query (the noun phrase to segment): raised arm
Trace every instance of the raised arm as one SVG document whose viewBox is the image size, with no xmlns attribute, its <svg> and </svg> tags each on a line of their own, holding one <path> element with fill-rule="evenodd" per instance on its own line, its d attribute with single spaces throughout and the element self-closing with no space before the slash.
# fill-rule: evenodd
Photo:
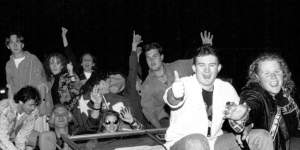
<svg viewBox="0 0 300 150">
<path fill-rule="evenodd" d="M 141 43 L 142 43 L 142 40 L 140 35 L 136 34 L 135 35 L 135 31 L 133 31 L 132 49 L 129 59 L 129 73 L 127 79 L 126 89 L 125 89 L 128 94 L 134 94 L 132 93 L 136 92 L 136 86 L 135 88 L 136 83 L 138 70 L 139 64 L 138 62 L 140 54 L 141 54 L 141 49 L 136 46 Z"/>
<path fill-rule="evenodd" d="M 74 66 L 74 70 L 77 74 L 79 71 L 79 63 L 78 65 L 76 56 L 73 51 L 72 47 L 71 47 L 69 42 L 67 38 L 68 29 L 64 27 L 61 27 L 61 35 L 63 43 L 64 48 L 64 52 L 67 57 L 72 63 Z"/>
<path fill-rule="evenodd" d="M 200 32 L 200 35 L 202 42 L 203 45 L 213 45 L 213 33 L 212 35 L 209 31 L 208 33 L 206 30 L 204 32 Z"/>
<path fill-rule="evenodd" d="M 68 40 L 66 36 L 66 35 L 68 31 L 68 29 L 64 27 L 61 27 L 61 31 L 62 29 L 61 34 L 63 42 L 63 45 L 65 48 L 68 47 L 69 43 L 68 44 Z"/>
</svg>

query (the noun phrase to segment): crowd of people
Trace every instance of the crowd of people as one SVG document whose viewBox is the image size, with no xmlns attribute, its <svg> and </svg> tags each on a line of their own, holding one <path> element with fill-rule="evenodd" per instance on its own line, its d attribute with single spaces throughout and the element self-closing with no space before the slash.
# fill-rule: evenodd
<svg viewBox="0 0 300 150">
<path fill-rule="evenodd" d="M 140 34 L 133 33 L 131 53 L 129 57 L 129 69 L 127 73 L 122 70 L 113 70 L 105 71 L 97 67 L 96 57 L 91 53 L 84 53 L 78 60 L 67 37 L 68 29 L 61 27 L 61 36 L 64 50 L 55 53 L 49 54 L 43 63 L 33 54 L 24 50 L 24 38 L 19 33 L 12 33 L 5 40 L 6 47 L 12 52 L 5 69 L 9 97 L 0 101 L 0 150 L 54 150 L 58 149 L 71 150 L 70 146 L 62 140 L 62 135 L 70 136 L 75 135 L 101 133 L 109 133 L 138 130 L 153 128 L 167 128 L 165 136 L 165 143 L 162 149 L 179 150 L 213 149 L 218 150 L 244 149 L 259 150 L 289 150 L 290 139 L 300 127 L 300 112 L 295 100 L 295 84 L 291 77 L 291 73 L 285 61 L 279 54 L 263 53 L 253 61 L 248 70 L 248 81 L 242 89 L 238 94 L 232 84 L 219 78 L 218 74 L 222 68 L 218 52 L 213 45 L 213 35 L 206 31 L 199 33 L 203 44 L 196 49 L 196 54 L 190 59 L 180 60 L 170 63 L 164 63 L 164 50 L 159 43 L 144 43 Z M 142 70 L 139 61 L 142 54 L 144 54 L 149 70 L 146 79 L 142 79 Z M 86 149 L 96 149 L 90 146 L 96 141 L 90 140 Z"/>
</svg>

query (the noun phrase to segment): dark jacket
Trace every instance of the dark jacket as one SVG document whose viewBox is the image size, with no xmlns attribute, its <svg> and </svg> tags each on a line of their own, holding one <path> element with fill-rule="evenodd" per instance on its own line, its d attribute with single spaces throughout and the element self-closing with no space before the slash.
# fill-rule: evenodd
<svg viewBox="0 0 300 150">
<path fill-rule="evenodd" d="M 290 133 L 296 130 L 298 124 L 297 119 L 297 114 L 295 109 L 288 112 L 283 113 L 282 108 L 289 104 L 289 100 L 285 97 L 284 97 L 282 92 L 278 93 L 275 97 L 273 97 L 257 83 L 251 83 L 243 88 L 240 97 L 240 102 L 242 103 L 246 102 L 251 109 L 249 119 L 247 124 L 254 123 L 254 128 L 259 129 L 265 129 L 269 132 L 271 127 L 278 108 L 281 109 L 277 112 L 281 113 L 282 117 L 279 122 L 279 127 L 277 132 L 274 137 L 274 146 L 276 150 L 283 150 L 287 149 L 288 141 L 290 137 Z"/>
</svg>

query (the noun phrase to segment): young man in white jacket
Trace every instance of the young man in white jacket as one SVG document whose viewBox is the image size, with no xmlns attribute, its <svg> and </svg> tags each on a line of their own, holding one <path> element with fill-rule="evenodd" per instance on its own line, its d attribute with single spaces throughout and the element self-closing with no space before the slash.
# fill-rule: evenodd
<svg viewBox="0 0 300 150">
<path fill-rule="evenodd" d="M 239 103 L 239 97 L 234 88 L 230 83 L 221 80 L 217 78 L 217 75 L 221 69 L 221 65 L 217 56 L 215 49 L 209 46 L 204 46 L 197 49 L 197 54 L 194 58 L 192 68 L 195 73 L 194 75 L 188 77 L 180 78 L 177 72 L 174 72 L 175 80 L 171 87 L 170 87 L 165 91 L 164 98 L 165 103 L 171 107 L 171 113 L 170 126 L 167 131 L 166 136 L 166 142 L 165 146 L 169 149 L 174 150 L 187 150 L 202 149 L 207 150 L 212 149 L 219 150 L 240 149 L 239 142 L 237 142 L 234 133 L 228 133 L 224 134 L 221 128 L 225 119 L 229 119 L 231 121 L 246 121 L 249 111 L 247 106 L 243 104 L 238 105 Z M 246 139 L 250 149 L 261 150 L 273 150 L 272 140 L 269 134 L 264 130 L 257 130 L 251 130 Z M 238 130 L 233 127 L 236 132 Z M 244 129 L 240 129 L 239 132 Z"/>
</svg>

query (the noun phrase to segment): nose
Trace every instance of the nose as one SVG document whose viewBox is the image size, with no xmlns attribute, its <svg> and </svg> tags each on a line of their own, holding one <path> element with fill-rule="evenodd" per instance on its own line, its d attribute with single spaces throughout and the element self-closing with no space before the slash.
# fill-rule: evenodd
<svg viewBox="0 0 300 150">
<path fill-rule="evenodd" d="M 205 66 L 204 71 L 205 73 L 209 73 L 210 71 L 210 70 L 209 66 Z"/>
<path fill-rule="evenodd" d="M 277 79 L 277 77 L 275 73 L 271 73 L 270 78 L 273 79 Z"/>
</svg>

